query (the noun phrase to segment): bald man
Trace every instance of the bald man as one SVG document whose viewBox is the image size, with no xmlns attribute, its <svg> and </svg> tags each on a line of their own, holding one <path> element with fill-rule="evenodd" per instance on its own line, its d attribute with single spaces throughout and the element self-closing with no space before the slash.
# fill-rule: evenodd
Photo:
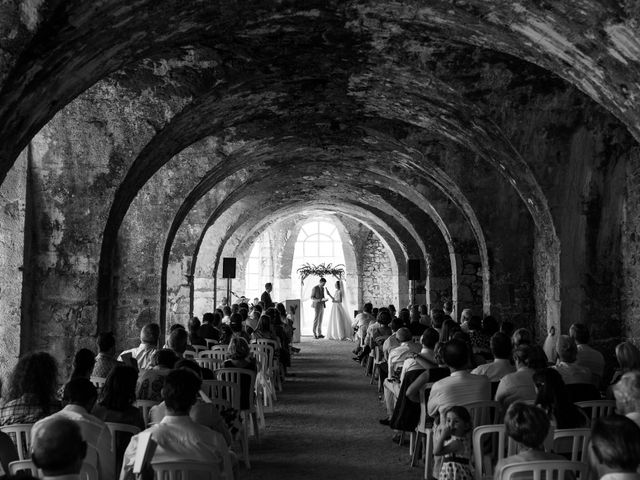
<svg viewBox="0 0 640 480">
<path fill-rule="evenodd" d="M 57 479 L 72 480 L 80 480 L 80 472 L 87 450 L 87 444 L 83 439 L 79 425 L 74 421 L 61 417 L 48 417 L 36 424 L 31 433 L 31 456 L 35 466 L 42 470 L 44 477 L 49 480 Z"/>
</svg>

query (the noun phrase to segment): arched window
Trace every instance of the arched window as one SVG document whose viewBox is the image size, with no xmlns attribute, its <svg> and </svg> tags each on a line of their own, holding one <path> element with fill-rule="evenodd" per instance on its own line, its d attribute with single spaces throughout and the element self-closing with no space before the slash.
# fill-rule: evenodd
<svg viewBox="0 0 640 480">
<path fill-rule="evenodd" d="M 292 264 L 292 272 L 291 277 L 293 281 L 301 281 L 297 271 L 299 267 L 306 263 L 317 265 L 322 263 L 336 265 L 345 263 L 343 247 L 338 229 L 331 221 L 322 219 L 305 223 L 301 228 L 295 246 Z M 308 277 L 301 287 L 302 313 L 302 334 L 312 334 L 313 312 L 310 299 L 311 289 L 318 281 L 318 277 Z M 333 293 L 335 279 L 327 277 L 327 288 Z M 328 318 L 327 314 L 324 320 L 326 322 Z"/>
<path fill-rule="evenodd" d="M 245 272 L 245 287 L 244 294 L 250 301 L 257 297 L 259 299 L 264 289 L 264 283 L 272 281 L 267 264 L 270 258 L 270 244 L 267 236 L 267 232 L 264 232 L 256 239 L 248 259 Z"/>
</svg>

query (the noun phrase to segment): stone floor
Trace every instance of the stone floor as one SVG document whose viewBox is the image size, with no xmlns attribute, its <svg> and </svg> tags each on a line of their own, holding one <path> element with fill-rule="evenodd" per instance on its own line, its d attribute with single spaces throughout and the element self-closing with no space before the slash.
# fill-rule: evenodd
<svg viewBox="0 0 640 480">
<path fill-rule="evenodd" d="M 251 471 L 241 468 L 240 480 L 358 479 L 420 479 L 421 468 L 410 468 L 409 463 L 408 446 L 401 447 L 391 441 L 392 431 L 377 422 L 384 416 L 384 409 L 378 399 L 375 387 L 369 384 L 369 378 L 364 376 L 362 368 L 352 360 L 353 343 L 303 338 L 300 354 L 294 357 L 291 371 L 296 375 L 288 380 L 272 413 L 267 413 L 267 426 L 259 442 L 253 440 L 251 444 Z"/>
</svg>

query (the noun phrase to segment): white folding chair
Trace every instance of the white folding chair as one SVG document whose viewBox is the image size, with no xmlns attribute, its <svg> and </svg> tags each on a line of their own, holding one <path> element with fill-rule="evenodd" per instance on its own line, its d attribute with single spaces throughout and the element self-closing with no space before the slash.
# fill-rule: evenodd
<svg viewBox="0 0 640 480">
<path fill-rule="evenodd" d="M 509 480 L 523 476 L 517 474 L 529 474 L 525 477 L 535 480 L 562 480 L 566 478 L 566 473 L 571 473 L 576 478 L 585 479 L 588 471 L 588 467 L 585 463 L 566 460 L 566 461 L 559 460 L 553 461 L 544 460 L 542 461 L 533 461 L 511 464 L 504 467 L 497 473 L 496 480 Z"/>
<path fill-rule="evenodd" d="M 8 467 L 10 475 L 17 475 L 27 473 L 35 477 L 41 477 L 41 473 L 31 460 L 19 460 L 9 463 Z M 83 462 L 80 473 L 80 480 L 98 480 L 98 473 L 96 467 L 87 462 Z"/>
<path fill-rule="evenodd" d="M 502 412 L 501 403 L 494 401 L 480 401 L 463 405 L 469 411 L 473 426 L 492 425 L 502 423 Z"/>
<path fill-rule="evenodd" d="M 279 361 L 276 358 L 276 352 L 278 347 L 278 343 L 275 340 L 263 338 L 259 338 L 252 342 L 258 345 L 267 345 L 271 346 L 274 352 L 273 356 L 272 361 L 271 369 L 273 373 L 273 379 L 275 387 L 278 391 L 282 391 L 283 378 L 282 377 L 282 372 Z"/>
<path fill-rule="evenodd" d="M 411 433 L 410 440 L 411 466 L 415 465 L 418 458 L 419 451 L 425 463 L 423 479 L 430 479 L 432 475 L 433 465 L 433 429 L 431 424 L 432 420 L 427 413 L 427 405 L 428 393 L 433 385 L 433 383 L 428 383 L 419 391 L 420 405 L 420 418 L 417 426 L 415 432 Z"/>
<path fill-rule="evenodd" d="M 221 480 L 225 477 L 215 467 L 208 463 L 194 462 L 188 462 L 152 462 L 151 465 L 155 474 L 155 480 L 189 480 L 192 473 L 198 473 L 198 479 Z"/>
<path fill-rule="evenodd" d="M 612 415 L 615 413 L 616 404 L 615 400 L 595 400 L 576 402 L 575 405 L 581 408 L 585 412 L 592 422 L 596 419 L 599 418 Z"/>
<path fill-rule="evenodd" d="M 138 427 L 132 425 L 112 422 L 105 422 L 110 431 L 111 435 L 111 447 L 112 451 L 116 457 L 116 472 L 119 472 L 119 468 L 122 460 L 121 458 L 117 458 L 117 453 L 118 439 L 124 434 L 128 434 L 129 439 L 141 431 Z"/>
<path fill-rule="evenodd" d="M 198 358 L 194 361 L 202 368 L 206 368 L 212 371 L 216 370 L 223 367 L 224 361 L 220 359 L 214 358 Z"/>
<path fill-rule="evenodd" d="M 472 436 L 473 454 L 475 480 L 489 480 L 493 478 L 493 464 L 499 460 L 516 453 L 517 445 L 513 440 L 507 437 L 506 432 L 506 428 L 504 424 L 494 424 L 492 425 L 485 425 L 474 428 Z M 485 436 L 491 435 L 491 442 L 485 442 Z M 491 445 L 488 452 L 484 447 L 487 445 Z"/>
<path fill-rule="evenodd" d="M 591 431 L 587 428 L 575 428 L 573 429 L 558 429 L 554 431 L 553 438 L 553 451 L 564 456 L 570 454 L 570 461 L 588 462 L 587 449 L 589 443 Z"/>
<path fill-rule="evenodd" d="M 90 380 L 98 390 L 99 391 L 102 389 L 105 383 L 106 379 L 105 377 L 91 376 L 90 375 Z"/>
<path fill-rule="evenodd" d="M 18 456 L 20 460 L 30 460 L 30 451 L 31 430 L 34 424 L 13 424 L 0 427 L 0 431 L 1 431 L 9 435 L 16 446 Z"/>
<path fill-rule="evenodd" d="M 209 349 L 214 345 L 218 345 L 220 341 L 212 339 L 208 338 L 205 338 L 207 349 Z"/>
</svg>

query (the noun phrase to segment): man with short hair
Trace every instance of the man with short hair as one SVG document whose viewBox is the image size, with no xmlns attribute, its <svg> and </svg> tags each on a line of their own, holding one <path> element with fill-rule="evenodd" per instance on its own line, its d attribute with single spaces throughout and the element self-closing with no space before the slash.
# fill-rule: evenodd
<svg viewBox="0 0 640 480">
<path fill-rule="evenodd" d="M 402 324 L 399 319 L 395 318 L 390 322 L 390 326 L 392 334 L 384 341 L 382 348 L 384 357 L 387 362 L 388 360 L 390 351 L 400 346 L 400 342 L 401 343 L 397 337 L 397 331 L 402 328 Z"/>
<path fill-rule="evenodd" d="M 78 377 L 70 380 L 64 387 L 63 400 L 64 408 L 60 411 L 39 421 L 34 425 L 34 429 L 43 427 L 47 421 L 59 419 L 67 419 L 75 423 L 79 426 L 85 441 L 97 450 L 97 469 L 101 480 L 112 480 L 115 476 L 115 453 L 111 448 L 111 434 L 109 429 L 103 421 L 90 414 L 97 400 L 97 389 L 88 379 Z"/>
<path fill-rule="evenodd" d="M 141 329 L 140 336 L 140 345 L 135 348 L 123 351 L 118 357 L 118 361 L 124 361 L 124 359 L 130 357 L 136 360 L 139 369 L 142 370 L 150 368 L 152 358 L 157 350 L 157 345 L 160 332 L 160 326 L 156 323 L 151 323 L 146 325 Z"/>
<path fill-rule="evenodd" d="M 570 336 L 564 335 L 560 335 L 557 340 L 556 349 L 558 356 L 558 363 L 552 367 L 558 371 L 561 375 L 565 384 L 584 383 L 592 383 L 592 374 L 590 370 L 585 367 L 581 366 L 576 363 L 577 353 L 577 347 L 575 341 Z"/>
<path fill-rule="evenodd" d="M 317 339 L 325 337 L 322 334 L 322 323 L 326 300 L 324 294 L 324 288 L 326 283 L 326 279 L 320 277 L 319 284 L 313 287 L 311 297 L 315 313 L 314 317 L 313 328 L 314 337 Z"/>
<path fill-rule="evenodd" d="M 365 339 L 370 323 L 375 322 L 375 319 L 372 314 L 373 306 L 370 302 L 366 302 L 363 307 L 363 311 L 356 316 L 352 324 L 352 326 L 356 332 L 355 335 L 356 341 L 358 345 L 357 349 L 353 353 L 357 354 L 363 343 Z"/>
<path fill-rule="evenodd" d="M 484 375 L 488 377 L 490 382 L 498 382 L 507 374 L 515 372 L 516 368 L 511 364 L 512 348 L 511 339 L 503 333 L 497 332 L 490 338 L 490 346 L 494 361 L 480 365 L 470 372 L 473 374 L 480 375 Z"/>
<path fill-rule="evenodd" d="M 271 283 L 266 283 L 265 286 L 265 291 L 262 293 L 260 302 L 261 301 L 263 303 L 264 307 L 265 310 L 272 307 L 276 307 L 275 306 L 274 302 L 273 302 L 270 294 L 273 288 Z"/>
<path fill-rule="evenodd" d="M 106 378 L 110 372 L 118 363 L 115 357 L 115 337 L 111 332 L 99 333 L 96 341 L 99 351 L 95 358 L 95 364 L 93 369 L 92 376 Z"/>
<path fill-rule="evenodd" d="M 412 341 L 412 336 L 410 330 L 405 327 L 401 327 L 396 333 L 396 337 L 400 344 L 399 346 L 390 350 L 388 358 L 388 373 L 389 377 L 394 377 L 399 378 L 400 371 L 405 361 L 406 360 L 421 351 L 421 345 Z"/>
<path fill-rule="evenodd" d="M 153 367 L 142 372 L 138 378 L 136 385 L 136 398 L 142 400 L 151 400 L 159 402 L 162 400 L 161 391 L 163 385 L 166 377 L 174 367 L 175 363 L 178 361 L 178 357 L 174 351 L 170 349 L 161 349 L 156 353 Z"/>
<path fill-rule="evenodd" d="M 466 370 L 469 357 L 468 347 L 464 342 L 455 339 L 446 343 L 443 350 L 443 358 L 451 373 L 449 376 L 434 383 L 427 402 L 427 412 L 429 416 L 434 417 L 440 413 L 440 420 L 444 420 L 443 413 L 450 407 L 456 405 L 464 405 L 480 401 L 491 401 L 491 390 L 490 383 L 487 377 L 482 375 L 473 375 Z"/>
<path fill-rule="evenodd" d="M 592 383 L 597 387 L 601 386 L 605 365 L 605 361 L 601 352 L 593 348 L 589 345 L 590 335 L 588 328 L 583 323 L 575 323 L 570 326 L 569 335 L 575 340 L 577 348 L 576 364 L 588 368 L 592 374 Z"/>
<path fill-rule="evenodd" d="M 173 350 L 178 358 L 183 358 L 185 352 L 187 348 L 188 342 L 188 334 L 184 328 L 177 328 L 171 332 L 167 341 L 167 345 L 169 349 Z"/>
<path fill-rule="evenodd" d="M 74 480 L 80 480 L 80 473 L 83 461 L 87 452 L 87 443 L 83 438 L 79 424 L 64 417 L 48 417 L 35 424 L 31 432 L 31 457 L 34 465 L 42 471 L 45 479 Z"/>
<path fill-rule="evenodd" d="M 196 402 L 201 385 L 201 380 L 191 371 L 184 369 L 178 369 L 171 372 L 166 378 L 162 392 L 166 409 L 166 414 L 160 423 L 156 424 L 145 430 L 158 445 L 152 460 L 157 461 L 195 462 L 205 463 L 224 474 L 226 479 L 233 479 L 231 459 L 227 445 L 222 434 L 195 422 L 189 416 L 191 409 Z M 125 452 L 119 480 L 129 480 L 133 478 L 132 470 L 137 449 L 140 434 L 133 436 Z"/>
</svg>

